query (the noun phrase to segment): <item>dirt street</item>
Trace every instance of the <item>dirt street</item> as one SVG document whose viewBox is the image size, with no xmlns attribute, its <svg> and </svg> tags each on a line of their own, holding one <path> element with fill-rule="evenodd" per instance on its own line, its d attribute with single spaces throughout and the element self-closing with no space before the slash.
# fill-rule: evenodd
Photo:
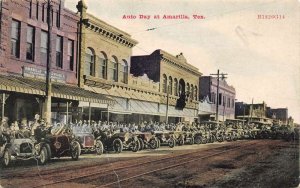
<svg viewBox="0 0 300 188">
<path fill-rule="evenodd" d="M 244 140 L 246 141 L 227 142 L 201 145 L 179 146 L 174 148 L 162 147 L 157 150 L 147 150 L 135 153 L 127 151 L 120 154 L 111 153 L 98 156 L 91 154 L 85 154 L 81 156 L 79 161 L 72 161 L 67 158 L 55 159 L 51 163 L 44 166 L 37 166 L 34 161 L 17 161 L 14 166 L 7 168 L 1 168 L 0 175 L 0 186 L 5 187 L 94 187 L 193 187 L 287 187 L 297 187 L 299 184 L 299 144 L 295 143 L 278 140 Z"/>
</svg>

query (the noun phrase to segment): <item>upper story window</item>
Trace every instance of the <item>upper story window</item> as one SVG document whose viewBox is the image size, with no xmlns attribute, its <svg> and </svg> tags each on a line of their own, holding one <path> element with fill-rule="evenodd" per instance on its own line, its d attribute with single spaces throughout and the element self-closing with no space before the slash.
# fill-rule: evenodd
<svg viewBox="0 0 300 188">
<path fill-rule="evenodd" d="M 32 61 L 34 61 L 34 47 L 35 45 L 34 46 L 35 39 L 34 41 L 35 35 L 35 31 L 34 27 L 30 26 L 27 26 L 27 35 L 26 52 L 26 59 Z"/>
<path fill-rule="evenodd" d="M 120 70 L 121 76 L 121 82 L 124 83 L 128 83 L 128 63 L 124 60 L 123 59 L 121 66 L 121 72 Z"/>
<path fill-rule="evenodd" d="M 99 70 L 98 74 L 100 78 L 107 79 L 107 62 L 108 62 L 106 54 L 103 52 L 100 53 L 99 62 Z"/>
<path fill-rule="evenodd" d="M 110 75 L 110 80 L 117 82 L 118 80 L 118 62 L 116 57 L 114 56 L 113 55 L 110 65 L 110 72 L 109 77 Z"/>
<path fill-rule="evenodd" d="M 30 0 L 29 5 L 29 18 L 32 18 L 32 0 Z"/>
<path fill-rule="evenodd" d="M 68 50 L 67 57 L 67 61 L 69 65 L 69 68 L 72 72 L 74 69 L 74 41 L 72 40 L 68 40 Z"/>
<path fill-rule="evenodd" d="M 56 39 L 56 66 L 60 68 L 63 68 L 63 55 L 62 51 L 63 43 L 63 37 L 59 36 L 57 36 Z"/>
<path fill-rule="evenodd" d="M 11 55 L 12 55 L 17 58 L 19 58 L 20 54 L 20 22 L 15 20 L 12 20 L 11 29 Z"/>
<path fill-rule="evenodd" d="M 168 92 L 171 96 L 173 92 L 173 90 L 172 92 L 173 88 L 172 85 L 173 87 L 173 80 L 171 76 L 169 76 L 169 84 L 167 90 L 168 88 Z"/>
<path fill-rule="evenodd" d="M 163 79 L 162 90 L 163 93 L 167 93 L 167 77 L 164 73 L 163 75 Z"/>
<path fill-rule="evenodd" d="M 178 96 L 178 81 L 175 77 L 174 82 L 174 95 L 177 96 Z"/>
<path fill-rule="evenodd" d="M 191 94 L 190 90 L 190 86 L 189 83 L 187 83 L 186 92 L 188 96 L 187 95 L 186 100 L 188 100 L 188 98 L 189 98 Z"/>
<path fill-rule="evenodd" d="M 219 105 L 222 105 L 222 93 L 219 93 L 218 100 Z"/>
<path fill-rule="evenodd" d="M 94 76 L 95 74 L 94 67 L 95 61 L 95 57 L 94 50 L 91 48 L 87 48 L 86 52 L 85 65 L 85 75 Z"/>
<path fill-rule="evenodd" d="M 41 38 L 40 53 L 41 62 L 42 64 L 46 64 L 47 62 L 47 56 L 48 42 L 48 38 L 47 33 L 46 31 L 42 31 L 41 34 Z"/>
<path fill-rule="evenodd" d="M 36 18 L 38 21 L 39 17 L 39 2 L 37 0 L 36 5 Z"/>
</svg>

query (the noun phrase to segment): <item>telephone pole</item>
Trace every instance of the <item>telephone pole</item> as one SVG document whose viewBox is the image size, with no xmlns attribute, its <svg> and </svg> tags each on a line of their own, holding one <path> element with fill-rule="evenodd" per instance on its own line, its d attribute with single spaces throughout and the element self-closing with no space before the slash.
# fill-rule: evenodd
<svg viewBox="0 0 300 188">
<path fill-rule="evenodd" d="M 216 109 L 216 117 L 215 119 L 218 124 L 219 107 L 219 85 L 220 75 L 222 75 L 221 79 L 222 78 L 223 79 L 228 78 L 224 76 L 228 74 L 226 73 L 220 73 L 219 69 L 218 68 L 217 74 L 211 74 L 209 75 L 215 76 L 217 76 L 213 78 L 217 78 L 217 94 Z"/>
<path fill-rule="evenodd" d="M 48 27 L 47 40 L 47 59 L 46 78 L 46 94 L 45 101 L 44 118 L 46 118 L 46 122 L 49 123 L 51 123 L 51 82 L 51 58 L 52 60 L 51 52 L 52 54 L 51 46 L 51 42 L 52 24 L 51 15 L 52 9 L 51 0 L 47 0 L 47 23 Z"/>
</svg>

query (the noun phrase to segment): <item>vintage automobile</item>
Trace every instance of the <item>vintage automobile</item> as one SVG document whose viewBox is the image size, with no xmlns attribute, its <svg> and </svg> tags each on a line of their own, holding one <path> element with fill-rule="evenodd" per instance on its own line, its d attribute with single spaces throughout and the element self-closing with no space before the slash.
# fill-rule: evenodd
<svg viewBox="0 0 300 188">
<path fill-rule="evenodd" d="M 136 135 L 140 143 L 140 146 L 139 150 L 142 150 L 146 148 L 155 149 L 159 148 L 159 142 L 158 138 L 155 137 L 154 133 L 148 132 L 135 132 L 134 135 Z"/>
<path fill-rule="evenodd" d="M 90 126 L 74 126 L 73 128 L 72 126 L 72 131 L 75 136 L 76 140 L 80 143 L 81 149 L 81 151 L 86 153 L 89 152 L 96 152 L 97 155 L 99 155 L 103 154 L 103 144 L 99 137 L 95 138 L 93 131 Z"/>
<path fill-rule="evenodd" d="M 48 154 L 50 160 L 50 158 L 71 157 L 73 161 L 74 160 L 78 160 L 79 156 L 81 152 L 81 147 L 79 143 L 76 139 L 70 128 L 65 125 L 61 125 L 56 128 L 57 129 L 52 129 L 50 134 L 46 130 L 41 133 L 42 137 L 44 137 L 46 141 L 50 146 L 50 150 L 48 150 Z"/>
<path fill-rule="evenodd" d="M 11 155 L 10 146 L 11 148 L 10 140 L 8 136 L 9 135 L 0 134 L 0 156 L 1 164 L 6 167 L 10 165 L 11 161 Z"/>
<path fill-rule="evenodd" d="M 183 133 L 184 139 L 184 143 L 189 143 L 187 144 L 193 145 L 195 141 L 194 138 L 195 132 L 189 131 L 184 131 Z"/>
<path fill-rule="evenodd" d="M 162 145 L 167 145 L 171 148 L 173 148 L 176 144 L 176 140 L 174 136 L 173 132 L 167 131 L 154 131 L 154 134 L 157 139 L 158 137 L 159 144 L 159 148 Z"/>
<path fill-rule="evenodd" d="M 3 162 L 4 166 L 9 166 L 13 159 L 14 160 L 27 160 L 34 159 L 39 161 L 39 163 L 43 165 L 46 164 L 49 158 L 49 154 L 50 146 L 48 142 L 43 139 L 41 139 L 37 140 L 36 137 L 28 137 L 30 138 L 25 137 L 20 133 L 15 133 L 10 135 L 10 137 L 6 136 L 5 141 L 1 147 L 1 157 L 3 158 Z"/>
<path fill-rule="evenodd" d="M 101 140 L 104 146 L 104 151 L 110 151 L 112 150 L 116 152 L 116 153 L 120 153 L 125 149 L 132 150 L 130 151 L 136 152 L 138 151 L 140 147 L 140 143 L 137 137 L 137 136 L 132 133 L 128 132 L 116 131 L 104 130 L 106 131 L 98 131 L 98 132 L 95 136 Z"/>
<path fill-rule="evenodd" d="M 197 144 L 206 144 L 207 142 L 207 140 L 205 134 L 205 130 L 196 130 L 198 131 L 194 132 L 194 143 Z"/>
</svg>

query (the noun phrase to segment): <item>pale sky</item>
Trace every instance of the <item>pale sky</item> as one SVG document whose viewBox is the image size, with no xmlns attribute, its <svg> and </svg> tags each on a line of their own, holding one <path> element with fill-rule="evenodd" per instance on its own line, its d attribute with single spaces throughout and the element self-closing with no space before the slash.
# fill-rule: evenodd
<svg viewBox="0 0 300 188">
<path fill-rule="evenodd" d="M 132 35 L 139 43 L 133 50 L 133 55 L 143 55 L 152 53 L 155 49 L 162 49 L 174 55 L 182 52 L 189 63 L 195 66 L 205 75 L 216 73 L 217 69 L 228 74 L 227 82 L 235 87 L 237 100 L 250 103 L 253 97 L 255 104 L 264 101 L 272 108 L 288 107 L 290 116 L 294 118 L 296 122 L 300 123 L 300 0 L 219 0 L 91 0 L 86 0 L 88 12 L 108 23 Z M 189 16 L 190 20 L 170 20 L 162 19 L 163 14 L 170 15 L 182 14 Z M 77 0 L 65 0 L 65 6 L 71 10 L 76 11 Z M 277 15 L 285 19 L 258 19 L 258 15 Z M 192 18 L 194 14 L 206 16 L 205 19 L 196 20 Z M 125 15 L 134 15 L 137 19 L 121 19 Z M 151 16 L 149 20 L 138 18 L 142 14 Z M 160 15 L 160 19 L 154 19 L 154 15 Z M 155 30 L 145 31 L 151 28 L 156 28 Z"/>
</svg>

